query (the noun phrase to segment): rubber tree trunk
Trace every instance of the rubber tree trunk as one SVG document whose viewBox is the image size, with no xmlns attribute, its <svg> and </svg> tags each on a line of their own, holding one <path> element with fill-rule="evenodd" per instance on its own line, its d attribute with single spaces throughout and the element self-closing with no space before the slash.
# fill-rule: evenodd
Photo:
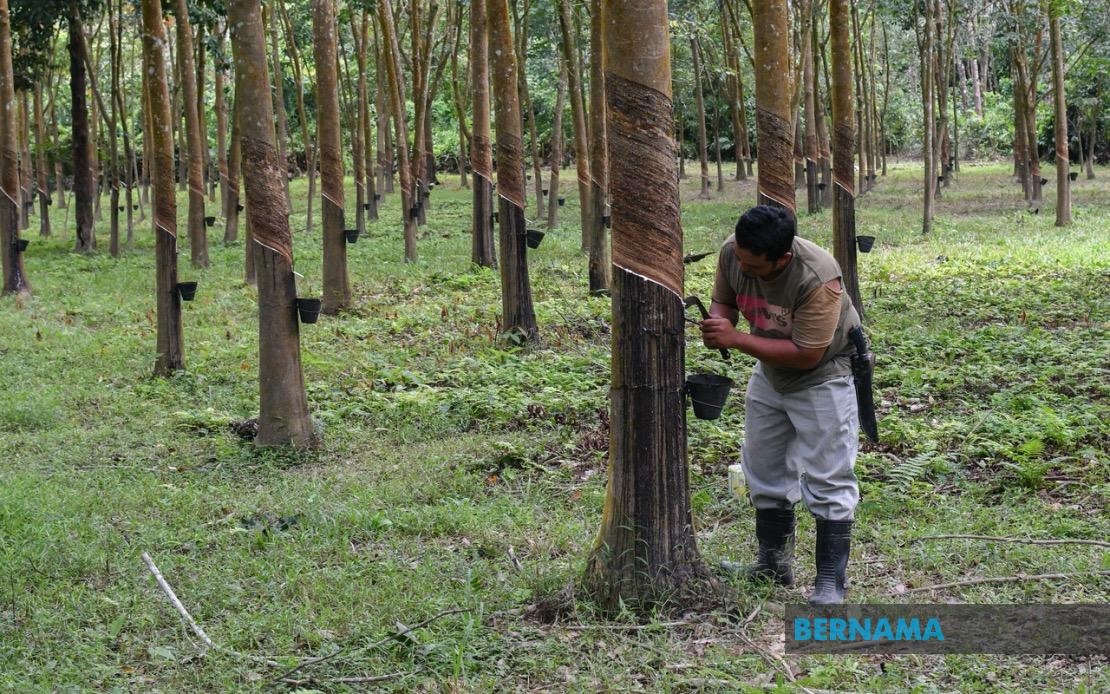
<svg viewBox="0 0 1110 694">
<path fill-rule="evenodd" d="M 567 87 L 566 62 L 560 54 L 559 59 L 559 78 L 550 145 L 550 170 L 548 186 L 549 190 L 547 216 L 547 226 L 550 230 L 558 225 L 558 208 L 560 174 L 563 158 L 563 116 Z"/>
<path fill-rule="evenodd" d="M 519 342 L 535 342 L 539 336 L 532 298 L 527 259 L 525 209 L 525 191 L 522 122 L 517 86 L 518 82 L 508 0 L 487 0 L 490 64 L 495 100 L 499 221 L 499 245 L 502 305 L 502 332 Z"/>
<path fill-rule="evenodd" d="M 817 113 L 815 66 L 816 47 L 814 41 L 814 34 L 812 27 L 800 37 L 804 44 L 803 56 L 804 120 L 804 151 L 806 172 L 807 210 L 810 215 L 820 212 L 820 199 L 818 187 L 818 160 L 817 127 L 816 123 Z"/>
<path fill-rule="evenodd" d="M 707 146 L 706 119 L 702 81 L 702 69 L 699 42 L 695 33 L 691 33 L 690 40 L 694 74 L 694 92 L 697 118 L 698 146 L 698 153 L 700 169 L 700 188 L 699 199 L 710 199 L 710 183 Z"/>
<path fill-rule="evenodd" d="M 49 209 L 51 202 L 51 195 L 48 181 L 46 151 L 48 147 L 42 104 L 42 82 L 36 82 L 34 89 L 34 107 L 36 132 L 37 186 L 39 199 L 40 237 L 50 237 L 51 231 Z"/>
<path fill-rule="evenodd" d="M 792 114 L 792 71 L 790 57 L 789 8 L 787 0 L 767 0 L 753 4 L 753 21 L 755 33 L 756 119 L 758 155 L 758 200 L 760 204 L 775 205 L 795 211 L 793 155 L 794 128 Z"/>
<path fill-rule="evenodd" d="M 832 209 L 834 255 L 841 268 L 844 287 L 849 293 L 858 313 L 863 317 L 863 307 L 859 290 L 855 215 L 854 140 L 856 136 L 853 94 L 852 54 L 849 18 L 851 0 L 829 0 L 829 16 L 831 55 L 831 93 L 833 142 L 832 157 L 833 176 Z"/>
<path fill-rule="evenodd" d="M 402 82 L 401 57 L 397 35 L 394 25 L 392 5 L 390 0 L 380 0 L 378 20 L 382 38 L 382 48 L 388 81 L 389 99 L 394 127 L 396 152 L 400 180 L 402 216 L 404 228 L 405 262 L 417 262 L 417 211 L 414 207 L 415 202 L 413 177 L 408 154 L 409 146 L 407 122 Z"/>
<path fill-rule="evenodd" d="M 480 266 L 493 268 L 497 266 L 493 233 L 493 222 L 492 153 L 491 146 L 488 47 L 488 32 L 486 0 L 472 0 L 470 23 L 470 61 L 473 121 L 472 126 L 471 164 L 473 175 L 472 262 Z"/>
<path fill-rule="evenodd" d="M 369 113 L 363 108 L 366 88 L 365 75 L 366 59 L 365 48 L 368 26 L 368 16 L 364 13 L 360 17 L 352 11 L 350 18 L 352 37 L 355 47 L 355 58 L 357 73 L 355 115 L 355 125 L 352 129 L 351 144 L 356 201 L 355 210 L 355 226 L 360 234 L 366 232 L 366 212 L 365 207 L 367 199 L 366 188 L 365 149 L 364 134 L 366 130 L 365 123 Z"/>
<path fill-rule="evenodd" d="M 240 113 L 240 91 L 238 73 L 234 78 L 234 84 L 231 114 L 231 127 L 230 140 L 227 157 L 227 201 L 225 234 L 224 239 L 225 244 L 233 244 L 237 242 L 239 225 L 239 213 L 245 207 L 240 200 L 241 160 L 241 139 L 242 131 Z M 245 279 L 249 283 L 253 283 L 253 276 L 248 275 Z M 253 267 L 253 263 L 248 263 L 247 267 Z M 247 258 L 252 256 L 248 253 L 244 253 Z"/>
<path fill-rule="evenodd" d="M 602 42 L 601 0 L 591 0 L 591 37 L 590 126 L 590 200 L 591 209 L 590 222 L 592 226 L 589 241 L 589 291 L 593 296 L 609 292 L 611 280 L 611 262 L 607 229 L 605 222 L 608 187 L 608 170 L 604 57 Z"/>
<path fill-rule="evenodd" d="M 365 201 L 360 207 L 365 213 L 365 217 L 372 221 L 378 219 L 377 198 L 377 187 L 375 183 L 373 134 L 372 121 L 369 106 L 369 93 L 367 80 L 368 58 L 370 47 L 369 33 L 370 19 L 368 12 L 362 12 L 360 26 L 360 37 L 357 51 L 359 76 L 358 83 L 358 97 L 359 129 L 361 137 L 361 154 L 365 185 Z M 365 228 L 364 220 L 361 230 Z"/>
<path fill-rule="evenodd" d="M 746 180 L 747 176 L 744 164 L 744 149 L 741 139 L 746 137 L 746 125 L 742 125 L 744 113 L 740 87 L 740 62 L 732 32 L 733 19 L 731 2 L 725 2 L 723 6 L 724 12 L 720 21 L 722 33 L 722 43 L 725 61 L 730 73 L 726 76 L 734 144 L 734 156 L 736 164 L 735 180 Z"/>
<path fill-rule="evenodd" d="M 151 179 L 153 189 L 152 214 L 154 224 L 155 244 L 157 326 L 155 374 L 163 377 L 184 368 L 184 355 L 181 301 L 177 286 L 177 208 L 174 184 L 174 160 L 171 111 L 165 51 L 167 41 L 160 0 L 142 0 L 144 71 L 147 75 L 147 101 L 150 112 L 150 127 L 151 150 L 153 157 Z"/>
<path fill-rule="evenodd" d="M 222 23 L 215 34 L 216 57 L 213 61 L 214 73 L 214 80 L 217 147 L 215 156 L 219 182 L 221 215 L 226 219 L 228 212 L 228 177 L 227 154 L 227 131 L 228 125 L 226 89 L 226 82 L 227 66 L 225 65 L 224 30 Z"/>
<path fill-rule="evenodd" d="M 19 181 L 16 122 L 14 105 L 15 101 L 12 56 L 11 22 L 8 0 L 0 0 L 0 102 L 9 106 L 0 110 L 0 256 L 2 263 L 4 294 L 30 294 L 31 288 L 26 276 L 21 253 L 18 248 L 19 238 Z"/>
<path fill-rule="evenodd" d="M 273 107 L 276 131 L 276 142 L 286 203 L 287 214 L 292 212 L 290 189 L 287 116 L 285 107 L 284 86 L 284 74 L 278 40 L 278 33 L 279 12 L 275 11 L 274 3 L 270 3 L 271 7 L 266 8 L 263 13 L 264 21 L 268 21 L 272 61 Z"/>
<path fill-rule="evenodd" d="M 338 45 L 334 0 L 313 0 L 313 48 L 317 74 L 316 95 L 321 173 L 321 205 L 323 221 L 322 241 L 323 247 L 323 313 L 334 314 L 350 305 L 351 295 L 347 270 L 346 245 L 344 231 L 344 213 L 343 166 L 337 67 Z"/>
<path fill-rule="evenodd" d="M 280 2 L 280 6 L 287 45 L 292 62 L 297 86 L 296 101 L 306 159 L 308 179 L 308 190 L 306 206 L 305 229 L 309 234 L 313 229 L 313 207 L 315 198 L 316 180 L 316 164 L 317 150 L 310 136 L 304 100 L 304 92 L 303 73 L 300 55 L 284 3 Z"/>
<path fill-rule="evenodd" d="M 209 263 L 205 223 L 204 158 L 204 140 L 200 131 L 199 113 L 196 107 L 197 99 L 192 30 L 188 20 L 188 11 L 186 0 L 174 0 L 175 6 L 177 43 L 179 67 L 178 73 L 181 81 L 185 118 L 185 131 L 188 153 L 188 232 L 191 260 L 194 267 L 207 267 Z"/>
<path fill-rule="evenodd" d="M 1050 35 L 1055 115 L 1055 154 L 1057 199 L 1055 226 L 1068 226 L 1071 222 L 1071 204 L 1069 170 L 1070 166 L 1067 113 L 1061 32 L 1060 3 L 1051 3 L 1050 8 Z"/>
<path fill-rule="evenodd" d="M 566 62 L 574 123 L 574 141 L 579 193 L 581 228 L 581 247 L 584 251 L 590 248 L 590 235 L 593 228 L 590 195 L 589 139 L 587 131 L 585 107 L 582 95 L 581 73 L 577 50 L 575 46 L 575 30 L 569 0 L 559 0 L 560 23 L 563 57 Z"/>
<path fill-rule="evenodd" d="M 70 74 L 72 144 L 74 175 L 73 186 L 76 228 L 75 250 L 79 252 L 92 252 L 96 248 L 93 215 L 94 180 L 91 145 L 89 134 L 89 118 L 87 96 L 86 72 L 81 48 L 83 27 L 78 6 L 75 0 L 71 0 L 68 21 L 69 38 L 68 43 Z"/>
<path fill-rule="evenodd" d="M 663 599 L 682 601 L 712 586 L 712 579 L 698 552 L 690 502 L 686 446 L 682 238 L 674 145 L 667 3 L 663 0 L 607 0 L 603 5 L 613 225 L 611 434 L 609 448 L 609 476 L 599 532 L 588 559 L 582 584 L 603 610 L 628 608 L 643 612 Z"/>
<path fill-rule="evenodd" d="M 923 195 L 922 235 L 931 232 L 934 212 L 936 181 L 934 99 L 933 91 L 935 83 L 933 73 L 935 62 L 934 58 L 933 21 L 933 0 L 925 0 L 922 6 L 925 14 L 923 27 L 919 41 L 921 88 L 921 94 L 924 130 L 923 135 L 924 178 Z"/>
<path fill-rule="evenodd" d="M 255 254 L 259 305 L 259 379 L 260 407 L 259 426 L 255 441 L 260 446 L 289 446 L 304 448 L 314 444 L 314 435 L 306 398 L 301 363 L 291 233 L 285 204 L 284 175 L 288 165 L 281 161 L 275 143 L 270 85 L 267 69 L 265 36 L 259 0 L 230 0 L 229 15 L 239 88 L 240 114 L 245 123 L 261 123 L 264 127 L 244 129 L 242 136 L 242 153 L 248 222 L 254 238 L 247 251 Z"/>
</svg>

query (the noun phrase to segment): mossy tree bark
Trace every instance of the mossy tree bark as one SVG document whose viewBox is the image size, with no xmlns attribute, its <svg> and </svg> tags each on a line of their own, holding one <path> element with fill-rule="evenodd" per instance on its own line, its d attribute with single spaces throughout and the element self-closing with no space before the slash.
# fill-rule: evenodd
<svg viewBox="0 0 1110 694">
<path fill-rule="evenodd" d="M 334 0 L 313 0 L 313 48 L 317 75 L 316 94 L 320 155 L 323 228 L 322 234 L 323 256 L 323 313 L 334 314 L 350 305 L 351 293 L 347 270 L 347 252 L 344 231 L 344 210 L 343 165 L 337 67 L 338 41 Z"/>
<path fill-rule="evenodd" d="M 142 0 L 144 72 L 148 77 L 146 92 L 149 118 L 152 160 L 151 181 L 153 190 L 152 211 L 155 239 L 157 327 L 155 375 L 166 376 L 184 368 L 184 355 L 181 301 L 177 286 L 177 206 L 176 202 L 171 104 L 168 87 L 165 54 L 167 41 L 160 0 Z"/>
<path fill-rule="evenodd" d="M 644 610 L 666 598 L 681 600 L 706 589 L 713 583 L 697 549 L 690 504 L 686 449 L 682 238 L 674 148 L 668 18 L 665 0 L 607 0 L 602 4 L 610 149 L 613 228 L 613 303 L 611 421 L 609 478 L 599 534 L 587 562 L 583 583 L 604 610 L 615 611 L 623 607 Z"/>
<path fill-rule="evenodd" d="M 488 46 L 488 29 L 486 0 L 472 0 L 470 22 L 470 61 L 473 121 L 472 125 L 471 164 L 473 175 L 472 261 L 482 267 L 496 267 L 497 263 L 493 235 L 493 223 L 492 152 L 491 145 Z"/>
<path fill-rule="evenodd" d="M 259 446 L 310 447 L 315 441 L 306 398 L 301 363 L 291 234 L 285 205 L 284 174 L 287 164 L 281 160 L 276 146 L 266 53 L 266 44 L 259 0 L 230 0 L 229 17 L 239 85 L 240 115 L 245 123 L 260 123 L 262 127 L 245 129 L 241 136 L 248 223 L 254 237 L 247 250 L 255 255 L 259 303 L 259 380 L 260 406 L 259 427 L 255 442 Z"/>
<path fill-rule="evenodd" d="M 0 110 L 0 256 L 2 263 L 4 294 L 29 294 L 31 289 L 25 273 L 21 252 L 18 250 L 20 201 L 16 122 L 14 105 L 15 101 L 12 61 L 12 46 L 11 23 L 8 0 L 0 0 L 0 102 L 9 106 Z"/>
</svg>

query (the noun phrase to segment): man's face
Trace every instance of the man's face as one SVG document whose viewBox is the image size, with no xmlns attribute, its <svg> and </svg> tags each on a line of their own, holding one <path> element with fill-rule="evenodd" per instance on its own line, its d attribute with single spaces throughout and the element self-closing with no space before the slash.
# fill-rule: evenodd
<svg viewBox="0 0 1110 694">
<path fill-rule="evenodd" d="M 775 261 L 768 261 L 765 254 L 757 255 L 739 246 L 734 246 L 735 254 L 740 266 L 741 271 L 745 276 L 765 281 L 769 281 L 777 277 L 788 264 L 792 258 L 792 252 L 788 252 Z"/>
</svg>

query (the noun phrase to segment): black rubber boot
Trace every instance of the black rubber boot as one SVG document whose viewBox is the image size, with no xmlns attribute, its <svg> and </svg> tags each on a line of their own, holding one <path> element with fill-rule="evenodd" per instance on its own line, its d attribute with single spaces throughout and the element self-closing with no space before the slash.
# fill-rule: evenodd
<svg viewBox="0 0 1110 694">
<path fill-rule="evenodd" d="M 732 562 L 721 562 L 724 568 L 741 573 L 749 580 L 771 581 L 784 586 L 792 586 L 794 578 L 792 566 L 795 540 L 795 514 L 793 509 L 756 509 L 756 534 L 759 546 L 756 564 L 743 565 Z"/>
<path fill-rule="evenodd" d="M 809 598 L 809 603 L 815 605 L 838 604 L 843 603 L 846 587 L 846 571 L 850 552 L 852 521 L 832 521 L 816 518 L 817 539 L 815 555 L 817 572 L 814 591 Z"/>
</svg>

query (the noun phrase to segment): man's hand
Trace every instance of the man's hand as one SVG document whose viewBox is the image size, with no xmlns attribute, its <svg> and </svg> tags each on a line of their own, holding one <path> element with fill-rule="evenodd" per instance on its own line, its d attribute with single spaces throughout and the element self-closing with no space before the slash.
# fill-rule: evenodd
<svg viewBox="0 0 1110 694">
<path fill-rule="evenodd" d="M 703 337 L 703 342 L 707 347 L 721 349 L 737 348 L 740 340 L 741 334 L 734 326 L 730 319 L 723 317 L 709 317 L 700 322 L 700 326 Z"/>
</svg>

